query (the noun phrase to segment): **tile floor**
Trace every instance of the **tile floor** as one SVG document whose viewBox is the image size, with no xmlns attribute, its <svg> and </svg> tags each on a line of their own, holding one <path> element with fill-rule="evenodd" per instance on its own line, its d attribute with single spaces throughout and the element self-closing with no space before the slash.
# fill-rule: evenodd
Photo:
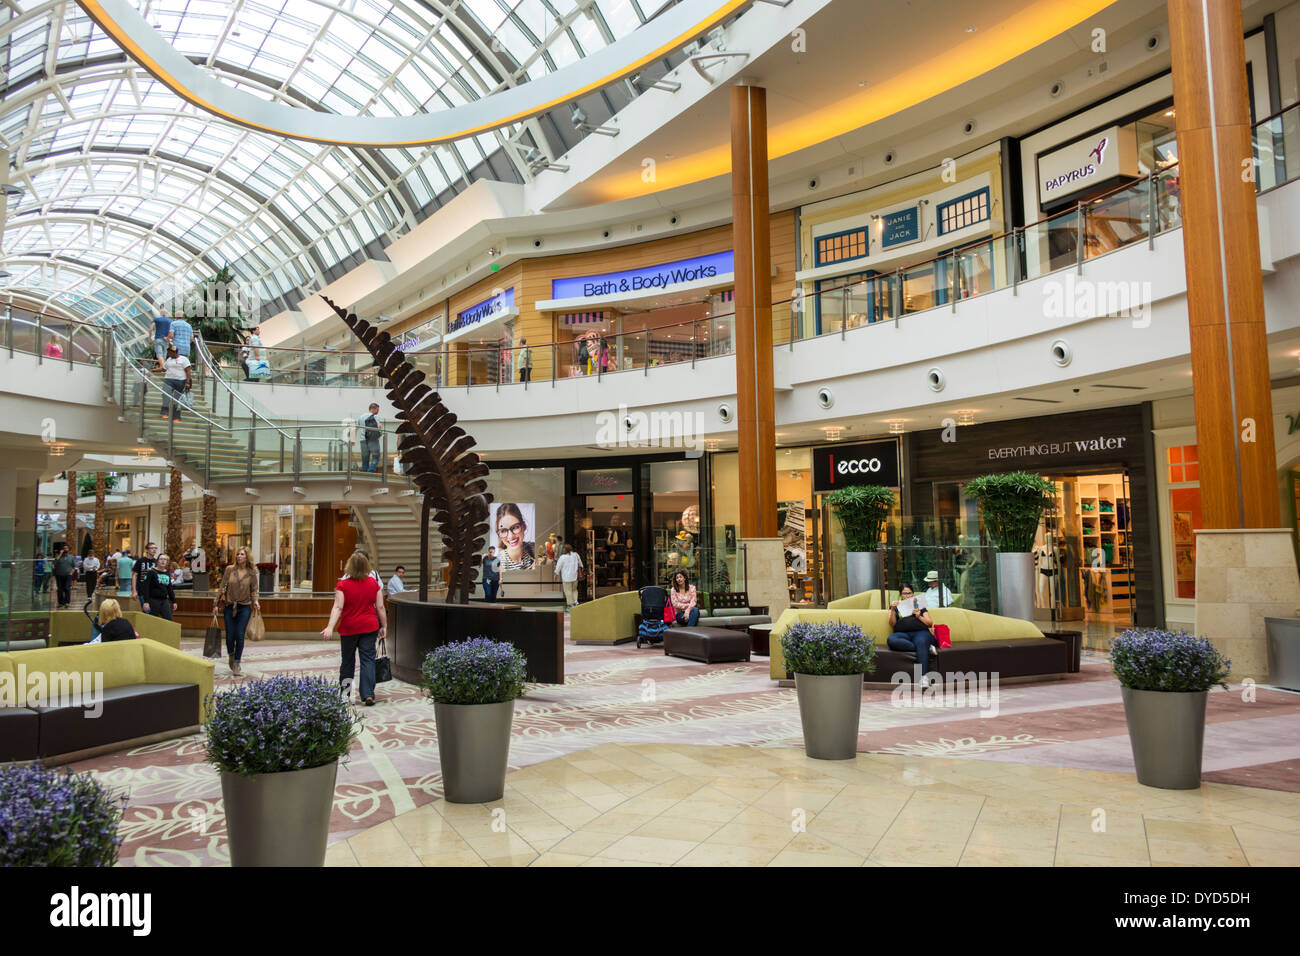
<svg viewBox="0 0 1300 956">
<path fill-rule="evenodd" d="M 719 866 L 999 865 L 1004 866 L 1300 866 L 1300 794 L 1207 782 L 1198 791 L 1161 791 L 1139 786 L 1130 774 L 947 758 L 860 754 L 852 761 L 815 761 L 796 749 L 605 743 L 509 773 L 503 800 L 485 805 L 457 805 L 438 799 L 332 844 L 326 865 L 343 866 Z"/>
</svg>

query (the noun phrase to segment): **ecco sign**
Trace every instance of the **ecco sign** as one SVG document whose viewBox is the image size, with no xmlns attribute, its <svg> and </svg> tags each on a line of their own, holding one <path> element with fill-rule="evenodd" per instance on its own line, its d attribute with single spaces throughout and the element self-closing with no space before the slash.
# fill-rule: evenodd
<svg viewBox="0 0 1300 956">
<path fill-rule="evenodd" d="M 826 446 L 813 449 L 813 472 L 814 492 L 828 492 L 844 487 L 859 485 L 879 485 L 893 488 L 901 484 L 897 441 L 887 440 L 853 445 Z"/>
</svg>

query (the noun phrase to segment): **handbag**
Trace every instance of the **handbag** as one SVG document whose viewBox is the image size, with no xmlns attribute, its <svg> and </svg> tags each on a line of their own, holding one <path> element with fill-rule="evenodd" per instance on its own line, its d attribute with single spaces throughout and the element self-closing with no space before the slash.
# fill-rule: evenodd
<svg viewBox="0 0 1300 956">
<path fill-rule="evenodd" d="M 245 633 L 246 639 L 252 641 L 262 641 L 265 636 L 265 625 L 259 610 L 253 610 L 247 625 Z"/>
<path fill-rule="evenodd" d="M 375 683 L 384 683 L 392 680 L 391 662 L 386 649 L 386 639 L 382 638 L 378 641 L 374 663 L 375 675 Z"/>
<path fill-rule="evenodd" d="M 945 624 L 936 624 L 934 628 L 934 634 L 938 642 L 939 648 L 947 648 L 952 646 L 950 634 L 950 627 Z"/>
<path fill-rule="evenodd" d="M 666 624 L 673 624 L 676 620 L 676 615 L 674 607 L 670 604 L 665 606 L 663 619 Z"/>
<path fill-rule="evenodd" d="M 223 634 L 216 615 L 214 614 L 210 623 L 205 632 L 203 654 L 204 658 L 217 658 L 221 656 L 221 649 Z"/>
</svg>

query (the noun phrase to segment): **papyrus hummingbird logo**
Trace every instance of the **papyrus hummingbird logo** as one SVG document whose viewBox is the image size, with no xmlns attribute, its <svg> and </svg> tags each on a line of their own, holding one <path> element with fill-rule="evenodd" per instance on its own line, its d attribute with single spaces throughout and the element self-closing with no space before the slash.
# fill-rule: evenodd
<svg viewBox="0 0 1300 956">
<path fill-rule="evenodd" d="M 1097 145 L 1090 151 L 1090 155 L 1095 157 L 1097 165 L 1100 166 L 1103 162 L 1104 156 L 1104 152 L 1108 145 L 1108 137 L 1103 137 Z"/>
</svg>

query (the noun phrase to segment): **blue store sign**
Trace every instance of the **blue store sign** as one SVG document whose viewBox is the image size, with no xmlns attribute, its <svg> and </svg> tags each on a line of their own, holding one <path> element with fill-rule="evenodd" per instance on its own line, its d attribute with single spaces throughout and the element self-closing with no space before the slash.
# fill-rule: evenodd
<svg viewBox="0 0 1300 956">
<path fill-rule="evenodd" d="M 919 225 L 919 211 L 917 205 L 906 209 L 884 214 L 880 217 L 880 247 L 884 249 L 916 241 L 920 238 Z"/>
<path fill-rule="evenodd" d="M 514 289 L 510 288 L 502 291 L 493 296 L 458 313 L 455 319 L 448 325 L 447 334 L 460 331 L 507 310 L 514 306 Z"/>
<path fill-rule="evenodd" d="M 638 292 L 665 291 L 677 285 L 705 280 L 734 272 L 734 252 L 729 251 L 638 269 L 588 276 L 552 280 L 552 299 L 583 299 Z"/>
</svg>

